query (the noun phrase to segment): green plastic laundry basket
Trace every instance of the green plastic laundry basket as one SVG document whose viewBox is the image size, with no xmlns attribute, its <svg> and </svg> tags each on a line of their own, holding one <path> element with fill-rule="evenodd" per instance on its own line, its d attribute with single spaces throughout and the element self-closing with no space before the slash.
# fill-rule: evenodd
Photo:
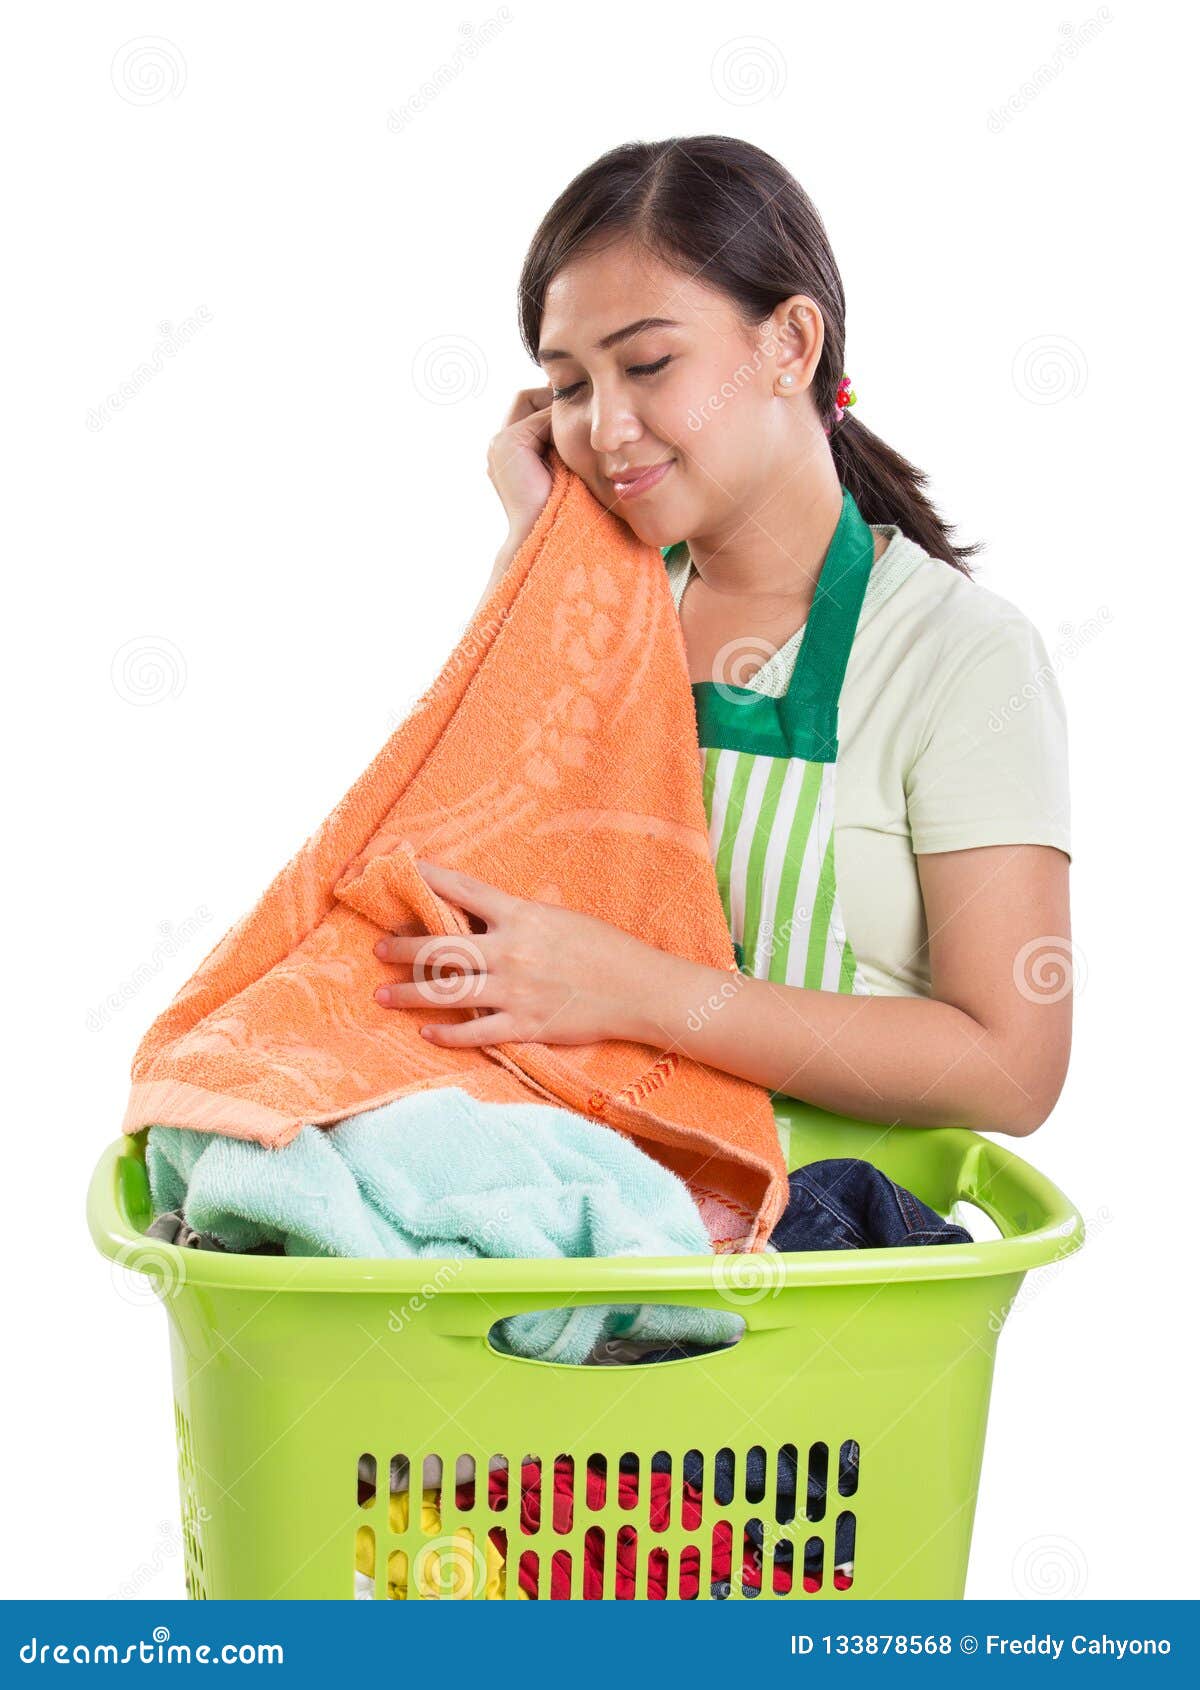
<svg viewBox="0 0 1200 1690">
<path fill-rule="evenodd" d="M 944 1215 L 960 1199 L 988 1213 L 1002 1236 L 976 1244 L 713 1257 L 540 1260 L 358 1260 L 227 1254 L 178 1248 L 143 1236 L 151 1217 L 142 1134 L 110 1145 L 94 1173 L 88 1200 L 89 1225 L 98 1248 L 122 1270 L 148 1275 L 169 1316 L 188 1594 L 211 1598 L 350 1598 L 358 1594 L 581 1598 L 590 1566 L 590 1594 L 745 1599 L 961 1598 L 964 1590 L 997 1338 L 1026 1271 L 1062 1258 L 1083 1242 L 1082 1217 L 1058 1189 L 1018 1156 L 967 1130 L 873 1126 L 772 1097 L 789 1167 L 846 1155 L 868 1160 Z M 746 1321 L 741 1341 L 720 1353 L 643 1365 L 562 1365 L 509 1356 L 487 1342 L 492 1324 L 515 1313 L 581 1303 L 653 1303 L 733 1309 Z M 444 1472 L 439 1511 L 395 1506 L 407 1473 Z M 518 1477 L 537 1460 L 546 1495 L 536 1515 L 523 1507 Z M 704 1488 L 684 1505 L 683 1456 L 702 1457 Z M 511 1482 L 505 1506 L 489 1493 L 488 1472 L 504 1462 Z M 715 1457 L 732 1452 L 735 1489 L 717 1494 Z M 571 1509 L 551 1505 L 556 1473 L 574 1490 Z M 637 1456 L 641 1485 L 616 1482 L 626 1456 Z M 788 1461 L 796 1471 L 794 1509 L 780 1499 Z M 650 1479 L 659 1451 L 670 1457 L 670 1477 Z M 366 1543 L 374 1577 L 355 1576 Z M 747 1484 L 751 1451 L 766 1484 Z M 473 1461 L 476 1484 L 455 1488 Z"/>
</svg>

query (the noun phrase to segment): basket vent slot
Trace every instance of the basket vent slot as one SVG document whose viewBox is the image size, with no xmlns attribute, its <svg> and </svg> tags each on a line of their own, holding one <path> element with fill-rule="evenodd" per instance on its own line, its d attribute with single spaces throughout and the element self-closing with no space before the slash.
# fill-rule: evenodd
<svg viewBox="0 0 1200 1690">
<path fill-rule="evenodd" d="M 550 1455 L 443 1451 L 422 1456 L 365 1452 L 357 1465 L 356 1594 L 389 1598 L 567 1600 L 783 1598 L 847 1590 L 853 1581 L 857 1515 L 834 1501 L 858 1496 L 861 1448 L 855 1439 L 797 1441 L 771 1446 L 671 1449 Z M 386 1520 L 374 1505 L 382 1471 L 389 1473 Z M 421 1473 L 419 1504 L 409 1511 L 410 1481 Z M 386 1565 L 386 1582 L 381 1588 L 378 1573 Z"/>
<path fill-rule="evenodd" d="M 197 1470 L 192 1433 L 188 1419 L 176 1401 L 174 1410 L 181 1506 L 181 1528 L 184 1553 L 185 1585 L 189 1599 L 207 1599 L 204 1568 L 205 1558 L 202 1526 L 209 1516 L 199 1501 L 197 1486 Z"/>
</svg>

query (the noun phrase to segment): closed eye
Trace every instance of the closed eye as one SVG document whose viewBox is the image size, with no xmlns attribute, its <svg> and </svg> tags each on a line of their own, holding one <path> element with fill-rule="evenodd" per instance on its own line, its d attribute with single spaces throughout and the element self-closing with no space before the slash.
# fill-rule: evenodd
<svg viewBox="0 0 1200 1690">
<path fill-rule="evenodd" d="M 668 354 L 654 363 L 628 367 L 626 373 L 636 377 L 644 377 L 656 374 L 672 361 L 673 355 Z M 582 381 L 561 389 L 553 388 L 551 397 L 555 400 L 567 400 L 573 398 L 584 385 Z"/>
</svg>

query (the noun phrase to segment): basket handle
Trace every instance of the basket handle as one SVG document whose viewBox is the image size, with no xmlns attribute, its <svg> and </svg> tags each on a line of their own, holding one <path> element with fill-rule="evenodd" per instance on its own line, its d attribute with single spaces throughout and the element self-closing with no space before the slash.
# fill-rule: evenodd
<svg viewBox="0 0 1200 1690">
<path fill-rule="evenodd" d="M 569 1309 L 595 1308 L 686 1308 L 726 1317 L 731 1349 L 739 1347 L 756 1332 L 795 1325 L 795 1308 L 788 1297 L 779 1295 L 783 1281 L 766 1274 L 759 1283 L 701 1289 L 655 1289 L 642 1281 L 635 1295 L 617 1290 L 574 1295 L 560 1287 L 547 1293 L 473 1294 L 444 1293 L 430 1300 L 421 1314 L 422 1323 L 434 1325 L 442 1336 L 470 1340 L 487 1339 L 495 1325 L 517 1316 Z M 630 1336 L 651 1341 L 658 1335 L 643 1320 Z M 668 1334 L 661 1339 L 664 1348 L 672 1341 Z M 707 1342 L 700 1338 L 681 1340 L 687 1342 Z"/>
</svg>

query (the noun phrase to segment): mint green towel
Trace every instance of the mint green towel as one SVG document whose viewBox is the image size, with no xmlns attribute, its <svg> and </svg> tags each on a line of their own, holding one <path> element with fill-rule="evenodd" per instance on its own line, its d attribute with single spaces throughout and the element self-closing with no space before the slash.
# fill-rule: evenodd
<svg viewBox="0 0 1200 1690">
<path fill-rule="evenodd" d="M 555 1105 L 482 1103 L 454 1086 L 413 1094 L 325 1129 L 307 1126 L 282 1150 L 195 1130 L 154 1125 L 148 1133 L 146 1159 L 155 1213 L 181 1209 L 188 1224 L 235 1252 L 274 1242 L 294 1256 L 473 1258 L 521 1258 L 713 1255 L 697 1206 L 683 1181 L 613 1129 Z M 496 1343 L 512 1354 L 559 1362 L 582 1363 L 600 1340 L 619 1337 L 667 1343 L 722 1344 L 739 1337 L 744 1322 L 733 1312 L 650 1305 L 594 1305 L 511 1316 L 497 1330 Z"/>
</svg>

